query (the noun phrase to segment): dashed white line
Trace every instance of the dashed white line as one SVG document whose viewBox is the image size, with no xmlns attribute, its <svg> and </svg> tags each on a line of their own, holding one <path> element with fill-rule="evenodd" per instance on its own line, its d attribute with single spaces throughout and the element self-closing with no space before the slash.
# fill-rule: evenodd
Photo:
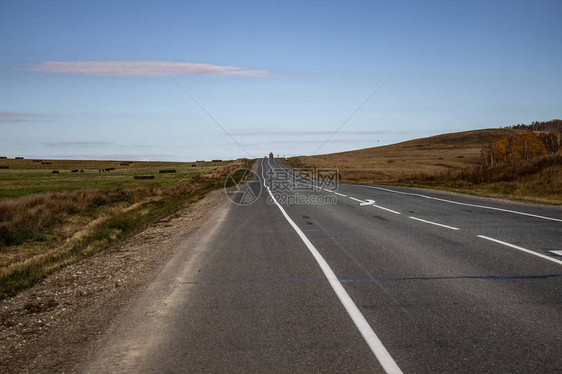
<svg viewBox="0 0 562 374">
<path fill-rule="evenodd" d="M 395 211 L 388 208 L 383 207 L 379 205 L 372 205 L 373 207 L 387 211 L 398 215 L 402 213 Z"/>
<path fill-rule="evenodd" d="M 387 208 L 386 208 L 379 205 L 372 204 L 366 201 L 354 198 L 355 197 L 347 196 L 349 198 L 362 204 L 370 206 L 384 210 L 395 214 L 399 214 L 401 213 Z"/>
<path fill-rule="evenodd" d="M 324 190 L 335 194 L 339 196 L 348 197 L 353 200 L 358 202 L 362 205 L 366 205 L 371 206 L 396 214 L 400 214 L 401 213 L 375 204 L 374 200 L 368 200 L 366 201 L 362 200 L 343 194 L 324 188 Z"/>
<path fill-rule="evenodd" d="M 459 230 L 459 228 L 454 227 L 438 223 L 422 219 L 415 217 L 411 216 L 408 218 L 415 220 L 430 224 L 446 228 L 453 230 Z"/>
<path fill-rule="evenodd" d="M 365 201 L 358 199 L 357 199 L 353 197 L 349 196 L 349 198 L 360 203 L 365 203 Z"/>
<path fill-rule="evenodd" d="M 375 205 L 376 201 L 371 199 L 367 199 L 366 202 L 360 204 L 360 206 Z"/>
<path fill-rule="evenodd" d="M 299 236 L 316 260 L 340 301 L 343 305 L 379 362 L 386 373 L 401 374 L 402 372 L 379 338 L 369 324 L 349 295 L 329 265 L 302 231 L 289 216 L 275 198 L 269 187 L 266 187 L 272 199 L 280 210 L 283 215 Z"/>
<path fill-rule="evenodd" d="M 562 265 L 562 261 L 542 254 L 522 247 L 509 243 L 496 239 L 482 235 L 477 235 L 478 237 L 494 242 L 513 248 L 522 251 L 542 258 L 559 264 Z"/>
<path fill-rule="evenodd" d="M 516 214 L 537 218 L 554 221 L 562 222 L 562 219 L 560 219 L 538 215 L 517 211 L 488 206 L 466 203 L 459 202 L 451 200 L 443 199 L 420 194 L 404 192 L 385 188 L 374 186 L 360 185 L 363 187 L 381 190 L 404 195 L 416 196 L 428 199 L 450 203 L 460 205 L 493 210 Z"/>
</svg>

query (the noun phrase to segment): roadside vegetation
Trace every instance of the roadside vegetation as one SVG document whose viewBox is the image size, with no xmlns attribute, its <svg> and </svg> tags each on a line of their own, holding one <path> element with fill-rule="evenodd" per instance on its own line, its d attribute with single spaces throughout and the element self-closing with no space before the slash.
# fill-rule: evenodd
<svg viewBox="0 0 562 374">
<path fill-rule="evenodd" d="M 439 171 L 430 175 L 418 174 L 412 177 L 411 182 L 433 187 L 452 189 L 481 195 L 505 197 L 547 203 L 562 204 L 562 130 L 536 132 L 527 130 L 515 135 L 503 137 L 482 147 L 480 165 L 462 169 Z"/>
<path fill-rule="evenodd" d="M 400 143 L 393 145 L 318 156 L 297 157 L 285 160 L 287 164 L 295 168 L 334 168 L 338 170 L 341 181 L 355 183 L 372 183 L 434 188 L 483 196 L 488 196 L 562 205 L 562 120 L 554 120 L 545 122 L 534 122 L 530 125 L 520 125 L 499 129 L 489 129 L 447 134 Z"/>
<path fill-rule="evenodd" d="M 482 196 L 505 198 L 542 203 L 555 204 L 562 204 L 562 154 L 544 156 L 528 160 L 521 160 L 486 166 L 480 165 L 465 169 L 445 170 L 428 175 L 421 173 L 399 181 L 395 184 L 422 187 L 427 187 L 448 190 Z"/>
<path fill-rule="evenodd" d="M 32 164 L 33 160 L 0 160 L 5 164 L 10 163 L 10 168 L 0 170 L 0 178 L 2 185 L 0 200 L 0 299 L 15 295 L 19 291 L 34 284 L 50 272 L 107 248 L 143 230 L 151 224 L 173 213 L 202 198 L 210 191 L 224 186 L 227 174 L 239 168 L 250 167 L 254 161 L 242 159 L 231 162 L 197 163 L 190 164 L 180 163 L 142 163 L 108 166 L 108 162 L 101 162 L 100 167 L 90 167 L 74 173 L 76 163 L 95 165 L 93 161 L 52 161 L 48 170 Z M 154 179 L 134 179 L 133 175 L 155 175 Z M 160 170 L 169 170 L 172 165 L 177 172 L 159 173 Z M 115 170 L 101 172 L 101 166 Z M 51 174 L 54 166 L 60 174 Z M 19 162 L 20 169 L 13 166 Z"/>
</svg>

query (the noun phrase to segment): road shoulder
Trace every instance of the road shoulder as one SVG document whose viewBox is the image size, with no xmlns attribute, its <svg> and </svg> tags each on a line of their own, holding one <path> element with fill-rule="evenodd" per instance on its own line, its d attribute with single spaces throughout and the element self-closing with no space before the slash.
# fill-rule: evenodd
<svg viewBox="0 0 562 374">
<path fill-rule="evenodd" d="M 216 190 L 198 202 L 160 221 L 122 244 L 67 267 L 48 276 L 42 282 L 10 299 L 4 300 L 0 305 L 0 339 L 1 343 L 0 372 L 77 372 L 80 364 L 102 341 L 112 323 L 139 295 L 155 277 L 181 245 L 201 227 L 217 207 L 227 200 L 223 190 Z"/>
</svg>

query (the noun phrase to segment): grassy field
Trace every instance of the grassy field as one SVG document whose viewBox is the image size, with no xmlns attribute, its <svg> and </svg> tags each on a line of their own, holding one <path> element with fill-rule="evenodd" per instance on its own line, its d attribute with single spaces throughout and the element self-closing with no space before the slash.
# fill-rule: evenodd
<svg viewBox="0 0 562 374">
<path fill-rule="evenodd" d="M 296 157 L 288 160 L 291 165 L 297 167 L 338 168 L 342 180 L 355 183 L 395 183 L 416 174 L 423 173 L 429 174 L 448 169 L 471 167 L 480 163 L 480 150 L 482 146 L 500 138 L 517 132 L 516 130 L 502 129 L 489 129 L 447 134 L 408 141 L 391 145 L 325 155 Z"/>
<path fill-rule="evenodd" d="M 529 160 L 524 160 L 486 167 L 482 165 L 461 169 L 451 169 L 430 174 L 418 174 L 397 183 L 402 185 L 435 188 L 481 196 L 495 197 L 549 204 L 562 204 L 562 155 L 556 154 Z"/>
<path fill-rule="evenodd" d="M 133 162 L 125 167 L 122 161 L 105 161 L 47 160 L 42 160 L 51 164 L 43 164 L 32 160 L 0 159 L 0 166 L 8 166 L 10 169 L 0 169 L 0 201 L 30 194 L 50 192 L 69 191 L 84 189 L 101 189 L 105 190 L 120 187 L 125 188 L 148 187 L 158 188 L 171 186 L 199 175 L 208 173 L 217 167 L 226 164 L 226 162 L 197 162 L 191 163 L 169 162 Z M 134 175 L 154 175 L 155 179 L 142 180 L 134 179 Z M 158 173 L 165 169 L 175 169 L 177 173 Z M 116 169 L 106 172 L 99 172 L 99 170 L 109 168 Z M 72 173 L 72 170 L 84 170 L 84 172 Z M 52 170 L 57 170 L 59 174 L 53 174 Z"/>
<path fill-rule="evenodd" d="M 356 183 L 396 184 L 400 185 L 435 188 L 477 195 L 508 198 L 545 203 L 562 204 L 562 161 L 560 156 L 547 156 L 540 159 L 509 163 L 491 168 L 485 168 L 480 154 L 481 147 L 506 136 L 519 134 L 519 130 L 507 129 L 487 129 L 447 134 L 413 140 L 392 145 L 324 155 L 295 157 L 287 160 L 287 164 L 293 167 L 333 168 L 338 169 L 341 181 Z"/>
<path fill-rule="evenodd" d="M 227 175 L 241 168 L 250 168 L 254 161 L 244 159 L 228 162 L 206 163 L 183 163 L 135 162 L 127 167 L 120 162 L 74 161 L 51 161 L 50 166 L 28 160 L 8 160 L 2 159 L 0 165 L 8 165 L 10 169 L 0 169 L 1 180 L 0 223 L 0 299 L 15 295 L 19 291 L 32 285 L 51 272 L 107 248 L 141 231 L 153 223 L 202 198 L 211 190 L 224 187 Z M 134 175 L 154 175 L 156 179 L 142 180 L 134 179 Z M 158 173 L 164 169 L 176 169 L 176 173 Z M 112 171 L 102 173 L 97 169 L 113 167 Z M 52 174 L 51 170 L 58 170 L 60 174 Z M 71 174 L 76 169 L 85 171 Z"/>
</svg>

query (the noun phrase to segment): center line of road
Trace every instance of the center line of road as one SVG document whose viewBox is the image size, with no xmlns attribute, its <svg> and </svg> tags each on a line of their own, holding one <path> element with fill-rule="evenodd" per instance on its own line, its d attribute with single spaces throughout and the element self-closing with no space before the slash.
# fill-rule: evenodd
<svg viewBox="0 0 562 374">
<path fill-rule="evenodd" d="M 372 205 L 373 207 L 387 211 L 398 215 L 402 213 L 383 207 L 378 205 Z"/>
<path fill-rule="evenodd" d="M 399 191 L 375 186 L 361 185 L 362 187 L 381 190 L 394 193 L 419 197 L 454 204 L 473 207 L 493 210 L 516 214 L 547 220 L 562 222 L 562 219 L 560 219 L 533 214 L 512 210 L 482 205 L 466 203 L 450 200 L 429 196 L 421 194 Z"/>
<path fill-rule="evenodd" d="M 537 256 L 542 258 L 556 263 L 562 265 L 562 261 L 542 254 L 522 247 L 496 239 L 482 235 L 477 235 L 478 237 L 510 247 L 530 254 Z"/>
<path fill-rule="evenodd" d="M 280 210 L 283 215 L 296 232 L 307 247 L 319 265 L 329 283 L 346 310 L 386 373 L 392 373 L 401 374 L 402 372 L 379 338 L 375 333 L 361 312 L 351 298 L 329 265 L 303 232 L 289 216 L 275 198 L 269 187 L 266 187 L 272 199 Z"/>
<path fill-rule="evenodd" d="M 351 199 L 358 202 L 362 205 L 368 206 L 372 206 L 376 208 L 380 209 L 396 214 L 400 215 L 400 212 L 395 211 L 378 205 L 374 204 L 374 200 L 372 204 L 368 201 L 364 201 L 359 199 L 353 198 L 355 197 L 347 196 Z"/>
<path fill-rule="evenodd" d="M 415 217 L 411 216 L 408 218 L 415 220 L 430 224 L 446 228 L 453 230 L 459 230 L 459 228 L 454 227 L 438 223 L 422 219 Z"/>
<path fill-rule="evenodd" d="M 365 201 L 358 199 L 357 199 L 353 197 L 349 196 L 349 198 L 360 203 L 365 203 Z"/>
</svg>

